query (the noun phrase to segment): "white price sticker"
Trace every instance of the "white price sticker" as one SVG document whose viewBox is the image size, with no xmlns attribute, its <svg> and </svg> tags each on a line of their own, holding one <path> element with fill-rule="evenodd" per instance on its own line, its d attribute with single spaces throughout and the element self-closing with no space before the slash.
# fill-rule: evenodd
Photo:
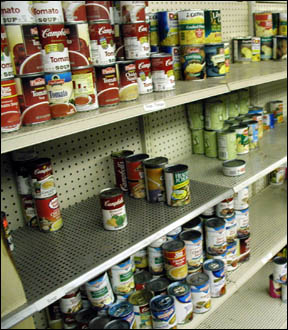
<svg viewBox="0 0 288 330">
<path fill-rule="evenodd" d="M 261 259 L 262 263 L 265 264 L 273 257 L 272 253 L 271 252 L 269 253 L 264 257 Z"/>
<path fill-rule="evenodd" d="M 156 111 L 162 109 L 164 109 L 166 106 L 166 104 L 164 100 L 159 100 L 161 101 L 156 101 L 152 103 L 146 104 L 144 106 L 144 111 Z"/>
<path fill-rule="evenodd" d="M 36 309 L 38 311 L 40 311 L 47 307 L 49 305 L 58 300 L 65 295 L 64 290 L 63 292 L 62 288 L 60 288 L 55 291 L 54 291 L 52 295 L 49 295 L 49 297 L 44 298 L 40 300 L 35 303 Z"/>
</svg>

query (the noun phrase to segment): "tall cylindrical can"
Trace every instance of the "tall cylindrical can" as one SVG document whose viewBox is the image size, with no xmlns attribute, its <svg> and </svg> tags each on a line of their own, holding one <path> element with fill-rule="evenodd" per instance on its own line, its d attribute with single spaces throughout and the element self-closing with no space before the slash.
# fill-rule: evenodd
<svg viewBox="0 0 288 330">
<path fill-rule="evenodd" d="M 224 125 L 224 119 L 223 115 L 225 110 L 225 107 L 223 102 L 219 100 L 215 100 L 215 101 L 208 102 L 210 101 L 205 102 L 205 129 L 208 130 L 219 130 L 223 129 Z"/>
<path fill-rule="evenodd" d="M 138 290 L 131 294 L 128 299 L 129 303 L 133 305 L 134 315 L 135 313 L 136 325 L 137 329 L 152 329 L 152 320 L 149 303 L 152 298 L 153 298 L 153 294 L 145 289 L 143 290 Z"/>
<path fill-rule="evenodd" d="M 145 248 L 143 249 L 142 249 L 133 254 L 132 256 L 136 269 L 139 270 L 146 269 L 148 266 L 148 262 L 147 249 Z"/>
<path fill-rule="evenodd" d="M 220 260 L 216 259 L 209 259 L 204 262 L 204 273 L 205 273 L 209 276 L 209 280 L 211 293 L 211 297 L 214 298 L 220 297 L 226 293 L 226 278 L 224 270 L 224 262 Z"/>
<path fill-rule="evenodd" d="M 179 36 L 180 45 L 203 44 L 205 43 L 205 36 L 204 11 L 202 10 L 193 9 L 189 10 L 178 11 Z"/>
<path fill-rule="evenodd" d="M 248 126 L 243 124 L 236 127 L 235 126 L 236 136 L 236 145 L 237 155 L 247 154 L 249 151 L 249 135 Z"/>
<path fill-rule="evenodd" d="M 221 14 L 221 10 L 206 10 L 204 11 L 205 31 L 205 43 L 217 43 L 222 42 Z"/>
<path fill-rule="evenodd" d="M 79 22 L 86 22 L 87 20 L 86 12 L 85 1 L 61 1 L 63 10 L 64 18 L 65 22 L 72 22 L 70 23 Z"/>
<path fill-rule="evenodd" d="M 237 233 L 238 237 L 245 236 L 250 233 L 249 216 L 249 208 L 245 209 L 239 210 L 235 210 L 235 215 L 237 223 Z"/>
<path fill-rule="evenodd" d="M 195 102 L 191 103 L 188 103 L 186 106 L 188 116 L 189 124 L 191 130 L 196 129 L 203 129 L 204 127 L 204 119 L 203 106 L 202 102 Z"/>
<path fill-rule="evenodd" d="M 161 46 L 175 46 L 179 45 L 178 28 L 178 13 L 176 12 L 166 11 L 162 11 L 157 13 L 158 17 L 159 42 Z"/>
<path fill-rule="evenodd" d="M 252 43 L 251 47 L 252 53 L 252 62 L 260 62 L 261 58 L 261 38 L 259 37 L 252 37 Z"/>
<path fill-rule="evenodd" d="M 182 75 L 185 80 L 201 80 L 206 78 L 206 71 L 205 52 L 204 45 L 198 44 L 193 45 L 180 46 L 180 58 L 182 70 Z"/>
<path fill-rule="evenodd" d="M 225 218 L 225 226 L 226 236 L 226 240 L 228 244 L 235 242 L 237 235 L 237 223 L 235 215 L 233 214 L 232 216 Z"/>
<path fill-rule="evenodd" d="M 120 101 L 131 101 L 136 100 L 139 96 L 139 92 L 137 80 L 136 65 L 135 67 L 134 61 L 121 61 L 116 63 L 117 68 L 118 66 L 119 78 L 119 89 Z"/>
<path fill-rule="evenodd" d="M 160 53 L 159 54 L 155 54 L 151 56 L 152 72 L 152 78 L 154 91 L 166 91 L 175 89 L 175 78 L 173 68 L 173 60 L 171 54 Z"/>
<path fill-rule="evenodd" d="M 160 52 L 162 52 L 173 55 L 172 56 L 173 64 L 173 68 L 175 79 L 176 80 L 181 80 L 182 75 L 181 72 L 180 52 L 180 48 L 177 46 L 161 46 L 160 48 Z"/>
<path fill-rule="evenodd" d="M 132 23 L 136 23 L 140 22 L 145 21 L 146 18 L 145 9 L 149 2 L 145 1 L 120 1 L 120 7 L 122 22 L 123 24 Z"/>
<path fill-rule="evenodd" d="M 125 158 L 131 155 L 135 152 L 128 150 L 121 150 L 123 151 L 116 152 L 112 152 L 111 156 L 113 160 L 115 175 L 116 186 L 120 188 L 123 191 L 128 191 L 127 175 L 126 171 Z"/>
<path fill-rule="evenodd" d="M 132 268 L 131 258 L 129 256 L 129 258 L 118 264 L 113 266 L 110 270 L 110 275 L 113 291 L 115 293 L 118 295 L 125 295 L 133 292 L 135 286 Z"/>
<path fill-rule="evenodd" d="M 225 55 L 224 52 L 224 44 L 222 43 L 217 43 L 215 44 L 206 44 L 205 47 L 206 67 L 207 77 L 222 77 L 226 75 Z"/>
<path fill-rule="evenodd" d="M 249 141 L 249 151 L 252 150 L 256 149 L 259 147 L 258 130 L 258 122 L 252 120 L 247 122 L 248 127 Z"/>
<path fill-rule="evenodd" d="M 234 212 L 234 200 L 233 196 L 230 197 L 225 199 L 216 205 L 216 213 L 217 217 L 226 218 L 233 216 Z"/>
<path fill-rule="evenodd" d="M 281 290 L 282 284 L 275 281 L 274 282 L 273 275 L 272 273 L 269 277 L 269 293 L 270 297 L 275 298 L 280 298 L 281 296 Z"/>
<path fill-rule="evenodd" d="M 152 46 L 157 47 L 159 46 L 159 40 L 158 25 L 159 27 L 158 20 L 158 14 L 157 12 L 155 13 L 149 13 L 149 26 L 150 40 L 151 52 L 152 50 Z"/>
<path fill-rule="evenodd" d="M 86 8 L 87 20 L 90 21 L 98 21 L 109 20 L 113 25 L 113 16 L 112 1 L 86 1 Z"/>
<path fill-rule="evenodd" d="M 150 304 L 150 308 L 152 317 L 152 321 L 153 329 L 172 329 L 177 327 L 177 323 L 175 306 L 174 301 L 172 297 L 167 295 L 158 295 L 151 299 Z"/>
<path fill-rule="evenodd" d="M 136 329 L 136 322 L 135 315 L 133 309 L 133 305 L 131 304 L 127 301 L 120 301 L 122 302 L 117 302 L 110 307 L 108 311 L 108 315 L 113 319 L 117 320 L 118 321 L 122 321 L 124 320 L 130 323 L 130 329 Z M 104 327 L 107 329 L 107 326 Z"/>
<path fill-rule="evenodd" d="M 150 58 L 144 58 L 142 59 L 137 59 L 134 61 L 136 66 L 137 79 L 139 91 L 139 94 L 145 94 L 153 92 L 152 76 L 151 71 L 151 63 Z"/>
<path fill-rule="evenodd" d="M 271 60 L 273 56 L 273 38 L 271 35 L 270 37 L 266 36 L 267 37 L 261 37 L 261 51 L 260 55 L 261 57 L 261 61 L 264 61 Z"/>
<path fill-rule="evenodd" d="M 1 80 L 6 79 L 13 78 L 14 76 L 13 67 L 10 52 L 9 46 L 8 45 L 8 41 L 4 24 L 1 24 Z"/>
<path fill-rule="evenodd" d="M 218 154 L 218 158 L 221 160 L 230 160 L 235 159 L 237 155 L 236 148 L 236 134 L 235 130 L 229 129 L 229 130 L 217 132 L 217 138 Z"/>
<path fill-rule="evenodd" d="M 33 6 L 33 2 L 29 1 L 2 1 L 1 4 L 1 13 L 3 17 L 4 24 L 28 24 L 35 23 L 35 18 Z"/>
<path fill-rule="evenodd" d="M 287 280 L 287 259 L 283 257 L 275 257 L 273 260 L 273 280 L 279 283 L 285 283 Z"/>
<path fill-rule="evenodd" d="M 204 130 L 202 129 L 192 129 L 192 139 L 193 153 L 196 154 L 204 154 Z"/>
<path fill-rule="evenodd" d="M 279 34 L 285 36 L 287 36 L 287 12 L 282 12 L 278 15 L 280 16 L 279 19 Z"/>
<path fill-rule="evenodd" d="M 204 141 L 205 155 L 208 157 L 213 158 L 217 158 L 217 131 L 208 130 L 204 130 Z"/>
<path fill-rule="evenodd" d="M 203 234 L 202 223 L 201 216 L 200 218 L 199 216 L 195 218 L 182 225 L 183 231 L 191 231 L 189 230 L 199 231 L 203 238 Z"/>
<path fill-rule="evenodd" d="M 237 247 L 237 243 L 235 240 L 234 242 L 228 243 L 227 248 L 226 256 L 227 264 L 227 271 L 234 271 L 238 266 L 238 260 L 236 252 L 237 252 L 236 245 Z"/>
<path fill-rule="evenodd" d="M 226 251 L 227 246 L 226 235 L 225 224 L 225 220 L 223 219 L 214 217 L 207 220 L 205 224 L 206 238 L 206 251 L 211 254 L 221 254 Z"/>
<path fill-rule="evenodd" d="M 166 242 L 167 241 L 166 236 L 164 236 L 159 239 L 155 241 L 148 246 L 148 254 L 149 272 L 154 275 L 162 275 L 164 272 L 164 260 L 163 255 L 162 244 Z"/>
<path fill-rule="evenodd" d="M 287 167 L 283 166 L 276 169 L 270 173 L 270 184 L 273 185 L 279 185 L 283 184 L 285 180 L 285 176 L 286 168 Z"/>
</svg>

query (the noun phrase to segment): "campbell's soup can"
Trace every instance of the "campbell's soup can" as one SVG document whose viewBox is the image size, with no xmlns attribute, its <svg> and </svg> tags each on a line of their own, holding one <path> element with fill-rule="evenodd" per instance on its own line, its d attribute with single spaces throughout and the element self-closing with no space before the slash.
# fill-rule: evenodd
<svg viewBox="0 0 288 330">
<path fill-rule="evenodd" d="M 62 2 L 62 6 L 64 17 L 65 22 L 83 22 L 87 21 L 86 10 L 85 1 L 60 1 Z"/>
<path fill-rule="evenodd" d="M 150 58 L 144 58 L 142 59 L 138 59 L 134 62 L 136 66 L 137 79 L 139 90 L 139 94 L 147 94 L 153 92 L 152 76 L 151 71 L 151 63 Z"/>
<path fill-rule="evenodd" d="M 91 46 L 92 57 L 92 61 L 94 65 L 107 65 L 115 62 L 116 58 L 116 54 L 115 53 L 116 49 L 114 39 L 114 30 L 112 26 L 109 21 L 105 21 L 97 22 L 99 21 L 94 22 L 89 22 L 89 31 Z"/>
<path fill-rule="evenodd" d="M 112 25 L 114 21 L 113 14 L 112 1 L 86 1 L 86 6 L 87 20 L 90 21 L 98 21 L 109 20 Z"/>
<path fill-rule="evenodd" d="M 122 24 L 122 31 L 124 40 L 125 54 L 126 59 L 148 58 L 150 55 L 149 32 L 149 24 L 144 22 L 139 23 Z"/>
<path fill-rule="evenodd" d="M 9 49 L 7 37 L 5 27 L 2 23 L 1 26 L 1 80 L 5 79 L 12 78 L 14 77 L 13 68 L 12 62 L 10 54 L 10 49 Z"/>
<path fill-rule="evenodd" d="M 162 52 L 173 55 L 172 56 L 173 62 L 173 68 L 175 79 L 176 80 L 181 80 L 182 76 L 181 72 L 181 68 L 180 51 L 180 47 L 176 46 L 161 46 L 160 48 L 161 52 Z"/>
<path fill-rule="evenodd" d="M 93 110 L 97 109 L 99 107 L 98 103 L 96 85 L 96 78 L 94 68 L 92 65 L 87 67 L 80 68 L 82 67 L 72 69 L 72 78 L 73 88 L 75 100 L 75 105 L 77 112 Z"/>
<path fill-rule="evenodd" d="M 124 47 L 123 36 L 120 30 L 121 30 L 121 25 L 117 24 L 115 24 L 114 27 L 114 33 L 115 33 L 114 37 L 116 52 L 115 50 L 115 55 L 117 60 L 124 60 L 125 58 L 124 51 Z"/>
<path fill-rule="evenodd" d="M 115 175 L 116 186 L 120 188 L 123 191 L 128 191 L 127 175 L 126 171 L 125 158 L 128 156 L 132 155 L 135 151 L 127 150 L 121 150 L 123 151 L 116 152 L 112 152 L 111 156 L 113 160 Z"/>
<path fill-rule="evenodd" d="M 133 61 L 121 61 L 116 64 L 118 68 L 119 76 L 119 83 L 120 91 L 119 89 L 120 97 L 120 101 L 129 101 L 136 100 L 139 96 L 139 91 L 138 87 L 137 78 L 136 67 Z"/>
<path fill-rule="evenodd" d="M 75 103 L 74 96 L 72 80 L 72 75 L 70 71 L 65 72 L 47 73 L 46 72 L 45 77 L 46 86 L 48 93 L 48 98 L 50 106 L 52 118 L 62 118 L 76 113 L 76 108 L 74 104 Z"/>
<path fill-rule="evenodd" d="M 18 130 L 20 128 L 21 120 L 20 107 L 18 99 L 16 87 L 16 83 L 14 79 L 7 79 L 5 80 L 1 80 L 1 131 L 2 133 L 6 132 L 10 132 Z"/>
<path fill-rule="evenodd" d="M 8 42 L 11 54 L 12 62 L 14 73 L 18 75 L 36 73 L 43 72 L 43 66 L 41 54 L 41 46 L 39 40 L 38 29 L 36 24 L 29 24 L 25 25 L 6 25 L 6 31 L 8 39 Z"/>
<path fill-rule="evenodd" d="M 148 4 L 148 1 L 120 1 L 120 7 L 122 22 L 124 24 L 131 23 L 144 22 L 146 18 L 145 9 Z"/>
<path fill-rule="evenodd" d="M 45 24 L 39 25 L 39 29 L 40 41 L 42 46 L 42 50 L 41 50 L 44 68 L 44 72 L 62 72 L 66 70 L 70 70 L 70 62 L 68 49 L 67 38 L 64 26 L 64 24 L 58 23 L 54 24 Z"/>
<path fill-rule="evenodd" d="M 173 62 L 172 55 L 163 53 L 159 53 L 161 54 L 155 54 L 151 56 L 152 71 L 152 75 L 153 87 L 154 91 L 166 91 L 175 89 L 175 78 L 173 68 Z"/>
<path fill-rule="evenodd" d="M 116 71 L 115 64 L 113 65 L 101 66 L 95 67 L 96 73 L 96 83 L 98 94 L 97 94 L 99 106 L 110 106 L 118 104 L 120 102 L 119 89 L 116 75 Z"/>
<path fill-rule="evenodd" d="M 91 50 L 89 34 L 88 27 L 88 23 L 65 23 L 65 32 L 67 37 L 67 41 L 69 56 L 70 64 L 72 68 L 90 65 L 92 64 L 91 55 Z"/>
<path fill-rule="evenodd" d="M 24 24 L 35 23 L 35 18 L 34 14 L 33 1 L 1 1 L 1 19 L 3 15 L 3 18 L 4 24 Z"/>
<path fill-rule="evenodd" d="M 63 11 L 62 8 L 61 1 L 33 1 L 33 6 L 36 23 L 40 24 L 47 23 L 63 23 L 64 21 Z"/>
</svg>

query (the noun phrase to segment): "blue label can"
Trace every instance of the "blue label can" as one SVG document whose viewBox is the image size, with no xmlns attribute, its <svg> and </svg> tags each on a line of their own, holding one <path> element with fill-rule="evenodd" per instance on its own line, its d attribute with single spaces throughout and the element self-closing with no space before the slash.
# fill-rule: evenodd
<svg viewBox="0 0 288 330">
<path fill-rule="evenodd" d="M 121 319 L 129 322 L 130 326 L 130 329 L 136 329 L 136 322 L 135 315 L 133 309 L 133 305 L 128 302 L 121 302 L 119 303 L 114 304 L 109 308 L 108 312 L 109 316 L 110 316 L 114 319 Z"/>
<path fill-rule="evenodd" d="M 225 266 L 223 261 L 218 259 L 209 259 L 204 262 L 204 273 L 205 273 L 209 276 L 209 280 L 211 293 L 211 297 L 213 298 L 219 297 L 225 294 L 226 292 L 226 281 L 225 270 L 224 268 Z"/>
<path fill-rule="evenodd" d="M 152 317 L 153 329 L 175 329 L 177 326 L 176 313 L 174 301 L 172 297 L 167 295 L 158 295 L 151 299 L 150 304 L 150 308 Z"/>
<path fill-rule="evenodd" d="M 275 128 L 275 117 L 273 113 L 271 113 L 269 114 L 270 118 L 270 128 Z"/>
<path fill-rule="evenodd" d="M 178 16 L 177 12 L 168 12 L 164 11 L 162 12 L 158 12 L 158 23 L 159 37 L 160 45 L 163 46 L 175 46 L 179 45 L 178 28 Z"/>
<path fill-rule="evenodd" d="M 208 78 L 209 77 L 220 77 L 225 76 L 226 72 L 225 62 L 224 45 L 223 43 L 218 43 L 214 44 L 205 45 L 206 70 Z"/>
</svg>

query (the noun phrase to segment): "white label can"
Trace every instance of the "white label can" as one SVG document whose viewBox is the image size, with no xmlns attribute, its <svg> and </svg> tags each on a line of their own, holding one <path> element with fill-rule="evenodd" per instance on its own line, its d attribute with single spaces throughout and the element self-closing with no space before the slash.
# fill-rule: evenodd
<svg viewBox="0 0 288 330">
<path fill-rule="evenodd" d="M 36 22 L 41 24 L 42 23 L 62 23 L 64 22 L 64 18 L 61 1 L 33 1 L 33 5 Z"/>
<path fill-rule="evenodd" d="M 220 218 L 211 218 L 206 221 L 206 227 L 205 225 L 206 235 L 206 251 L 211 254 L 221 254 L 225 252 L 227 247 L 226 236 L 225 224 L 225 220 Z"/>
<path fill-rule="evenodd" d="M 273 278 L 275 282 L 281 283 L 285 283 L 287 280 L 287 259 L 283 257 L 275 257 L 273 260 Z"/>
<path fill-rule="evenodd" d="M 247 209 L 249 206 L 249 188 L 247 187 L 245 187 L 237 193 L 234 194 L 234 206 L 235 210 L 240 210 Z"/>
<path fill-rule="evenodd" d="M 35 19 L 33 7 L 33 2 L 31 1 L 1 1 L 1 19 L 3 14 L 4 25 L 5 24 L 25 24 L 34 23 Z"/>
<path fill-rule="evenodd" d="M 60 309 L 63 314 L 73 314 L 80 310 L 82 308 L 82 304 L 80 291 L 79 288 L 78 288 L 69 292 L 63 297 L 61 298 L 60 303 Z"/>
<path fill-rule="evenodd" d="M 242 210 L 236 210 L 235 212 L 235 216 L 237 224 L 237 232 L 238 236 L 245 236 L 250 233 L 249 216 L 249 208 Z"/>
<path fill-rule="evenodd" d="M 132 292 L 133 291 L 135 286 L 133 273 L 132 270 L 132 264 L 130 256 L 129 258 L 123 261 L 123 262 L 113 266 L 110 270 L 112 286 L 114 293 L 118 294 L 119 295 L 125 295 Z"/>
<path fill-rule="evenodd" d="M 155 247 L 149 246 L 148 249 L 148 258 L 149 270 L 151 274 L 156 275 L 160 274 L 159 275 L 164 273 L 164 263 L 163 252 L 161 247 Z"/>
</svg>

